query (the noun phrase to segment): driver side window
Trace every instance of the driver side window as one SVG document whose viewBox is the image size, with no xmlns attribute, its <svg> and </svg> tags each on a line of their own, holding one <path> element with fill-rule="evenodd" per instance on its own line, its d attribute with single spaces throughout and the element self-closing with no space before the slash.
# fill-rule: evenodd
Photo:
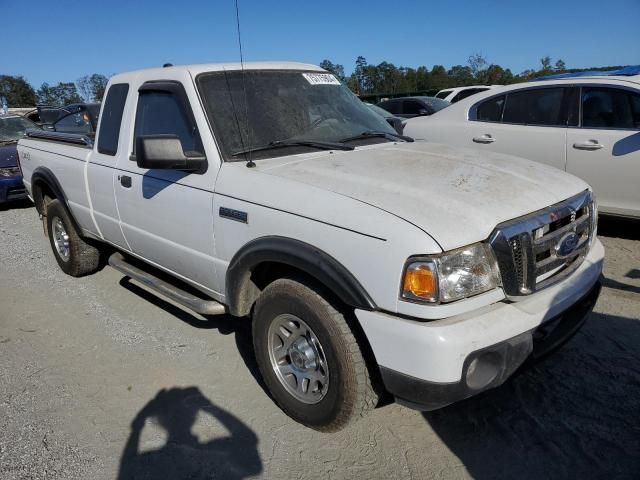
<svg viewBox="0 0 640 480">
<path fill-rule="evenodd" d="M 193 153 L 204 155 L 204 151 L 197 127 L 187 116 L 178 98 L 171 93 L 160 91 L 144 91 L 139 94 L 135 123 L 134 138 L 141 136 L 167 134 L 175 135 L 179 138 L 184 154 Z"/>
</svg>

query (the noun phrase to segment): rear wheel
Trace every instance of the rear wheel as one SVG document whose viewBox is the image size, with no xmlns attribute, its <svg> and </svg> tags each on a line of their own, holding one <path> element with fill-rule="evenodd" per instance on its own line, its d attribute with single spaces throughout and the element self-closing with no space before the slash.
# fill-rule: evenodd
<svg viewBox="0 0 640 480">
<path fill-rule="evenodd" d="M 322 431 L 338 431 L 376 406 L 378 397 L 372 386 L 367 364 L 358 343 L 343 314 L 315 290 L 297 281 L 289 279 L 279 279 L 267 286 L 256 303 L 253 321 L 253 338 L 257 361 L 265 383 L 278 406 L 293 419 L 311 428 Z"/>
<path fill-rule="evenodd" d="M 100 258 L 100 252 L 97 247 L 91 245 L 80 237 L 67 211 L 59 200 L 50 200 L 46 208 L 47 232 L 54 255 L 59 266 L 66 274 L 77 277 L 95 272 L 99 268 Z"/>
</svg>

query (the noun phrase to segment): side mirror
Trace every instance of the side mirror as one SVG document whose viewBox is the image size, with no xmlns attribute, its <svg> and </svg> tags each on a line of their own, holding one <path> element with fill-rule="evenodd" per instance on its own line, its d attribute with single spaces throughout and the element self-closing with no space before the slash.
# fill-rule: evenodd
<svg viewBox="0 0 640 480">
<path fill-rule="evenodd" d="M 420 109 L 419 108 L 418 115 L 423 116 L 425 116 L 429 114 L 428 110 L 426 109 Z"/>
<path fill-rule="evenodd" d="M 161 135 L 149 135 L 136 137 L 135 159 L 139 168 L 154 169 L 167 169 L 180 170 L 190 172 L 203 172 L 206 168 L 206 156 L 185 155 L 180 139 L 175 135 L 163 134 Z"/>
</svg>

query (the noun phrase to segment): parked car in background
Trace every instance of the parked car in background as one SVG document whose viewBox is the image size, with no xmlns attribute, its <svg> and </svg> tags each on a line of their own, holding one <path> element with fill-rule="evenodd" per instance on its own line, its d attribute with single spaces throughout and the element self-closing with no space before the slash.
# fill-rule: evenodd
<svg viewBox="0 0 640 480">
<path fill-rule="evenodd" d="M 79 103 L 67 105 L 63 107 L 39 106 L 31 112 L 25 114 L 25 117 L 36 123 L 46 130 L 67 133 L 79 133 L 91 136 L 95 135 L 100 109 L 100 103 Z"/>
<path fill-rule="evenodd" d="M 449 106 L 450 102 L 433 97 L 425 96 L 416 96 L 412 97 L 405 97 L 395 98 L 380 102 L 376 105 L 385 110 L 398 117 L 409 118 L 420 116 L 429 116 Z"/>
<path fill-rule="evenodd" d="M 17 144 L 19 139 L 23 137 L 26 130 L 32 128 L 38 128 L 36 124 L 25 118 L 19 115 L 10 115 L 0 115 L 0 204 L 10 201 L 26 198 L 26 191 L 23 184 L 21 171 L 18 162 Z"/>
<path fill-rule="evenodd" d="M 491 89 L 500 86 L 498 85 L 493 85 L 489 86 L 483 85 L 476 85 L 474 86 L 460 87 L 444 89 L 439 91 L 434 97 L 448 101 L 453 104 L 468 97 L 478 93 L 484 92 Z"/>
<path fill-rule="evenodd" d="M 404 129 L 407 135 L 435 142 L 515 155 L 554 166 L 580 177 L 592 186 L 597 196 L 601 211 L 612 215 L 640 217 L 640 68 L 625 75 L 568 76 L 507 86 L 482 93 L 457 103 L 434 118 L 419 119 L 408 121 Z"/>
<path fill-rule="evenodd" d="M 398 134 L 402 135 L 404 127 L 405 120 L 392 114 L 386 110 L 377 106 L 373 104 L 364 102 L 372 111 L 373 111 L 381 116 L 395 129 Z"/>
</svg>

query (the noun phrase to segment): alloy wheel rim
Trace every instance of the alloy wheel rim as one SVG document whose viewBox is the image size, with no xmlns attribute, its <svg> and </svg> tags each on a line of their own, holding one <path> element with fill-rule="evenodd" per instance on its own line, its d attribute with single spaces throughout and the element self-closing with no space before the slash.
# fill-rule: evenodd
<svg viewBox="0 0 640 480">
<path fill-rule="evenodd" d="M 53 238 L 55 247 L 58 254 L 61 259 L 65 262 L 69 260 L 70 254 L 70 249 L 69 236 L 66 231 L 65 227 L 62 221 L 59 217 L 54 217 L 52 220 Z"/>
<path fill-rule="evenodd" d="M 286 391 L 299 401 L 308 404 L 315 404 L 321 401 L 326 395 L 329 385 L 329 372 L 323 348 L 314 332 L 303 320 L 292 314 L 281 314 L 272 321 L 268 331 L 268 348 L 271 365 L 276 376 Z"/>
</svg>

